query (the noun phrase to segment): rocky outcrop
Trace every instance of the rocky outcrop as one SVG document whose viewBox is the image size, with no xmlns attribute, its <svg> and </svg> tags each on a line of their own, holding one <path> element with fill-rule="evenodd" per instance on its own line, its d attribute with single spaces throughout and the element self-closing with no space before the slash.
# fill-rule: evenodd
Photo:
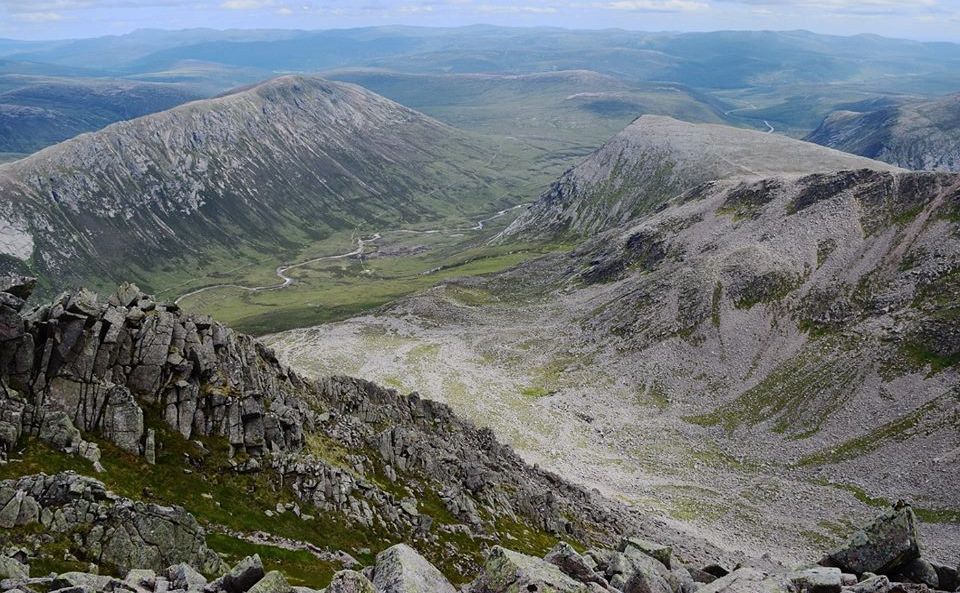
<svg viewBox="0 0 960 593">
<path fill-rule="evenodd" d="M 827 555 L 820 563 L 829 566 L 835 566 L 845 571 L 859 575 L 864 573 L 893 574 L 906 565 L 920 557 L 920 550 L 916 517 L 910 505 L 899 503 L 895 507 L 887 511 L 857 533 L 840 549 Z"/>
<path fill-rule="evenodd" d="M 397 544 L 378 554 L 373 572 L 372 582 L 377 593 L 455 593 L 455 589 L 441 572 L 407 544 Z"/>
<path fill-rule="evenodd" d="M 51 476 L 38 475 L 0 482 L 0 527 L 8 530 L 39 527 L 48 532 L 77 538 L 92 562 L 113 566 L 122 571 L 138 568 L 158 570 L 173 563 L 186 563 L 208 573 L 220 572 L 222 560 L 206 546 L 205 532 L 191 515 L 179 507 L 168 507 L 134 501 L 116 496 L 106 490 L 100 481 L 70 473 Z"/>
</svg>

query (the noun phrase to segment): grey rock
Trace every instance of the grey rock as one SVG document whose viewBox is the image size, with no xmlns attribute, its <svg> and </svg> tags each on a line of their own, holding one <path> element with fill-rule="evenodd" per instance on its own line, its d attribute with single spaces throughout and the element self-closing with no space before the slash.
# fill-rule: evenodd
<svg viewBox="0 0 960 593">
<path fill-rule="evenodd" d="M 871 523 L 859 531 L 840 549 L 830 554 L 821 561 L 822 566 L 835 566 L 845 571 L 860 575 L 866 572 L 890 574 L 920 556 L 916 518 L 911 506 L 900 502 L 896 506 L 886 511 Z"/>
<path fill-rule="evenodd" d="M 325 593 L 375 593 L 374 584 L 362 574 L 358 572 L 350 570 L 345 570 L 336 573 L 328 586 L 325 590 Z"/>
<path fill-rule="evenodd" d="M 816 567 L 797 571 L 790 575 L 790 580 L 802 590 L 806 593 L 840 593 L 842 585 L 842 573 L 839 568 L 825 567 Z"/>
<path fill-rule="evenodd" d="M 902 566 L 891 578 L 895 581 L 904 581 L 909 583 L 924 584 L 928 585 L 931 589 L 943 589 L 940 584 L 938 572 L 932 564 L 921 558 L 916 558 Z"/>
<path fill-rule="evenodd" d="M 538 591 L 544 593 L 587 593 L 592 589 L 565 574 L 556 566 L 544 560 L 495 546 L 490 550 L 481 573 L 468 589 L 472 593 L 510 593 L 532 591 Z"/>
<path fill-rule="evenodd" d="M 261 579 L 265 576 L 262 562 L 258 554 L 246 557 L 235 565 L 222 579 L 221 584 L 222 588 L 229 593 L 242 593 L 248 590 Z"/>
<path fill-rule="evenodd" d="M 293 593 L 293 589 L 280 571 L 270 571 L 247 591 L 250 593 Z"/>
<path fill-rule="evenodd" d="M 37 278 L 22 276 L 7 276 L 0 279 L 0 292 L 10 294 L 24 301 L 28 300 L 36 286 Z"/>
<path fill-rule="evenodd" d="M 698 593 L 795 593 L 796 589 L 792 585 L 784 576 L 771 575 L 752 568 L 741 568 L 709 584 L 704 585 L 698 589 Z"/>
<path fill-rule="evenodd" d="M 953 591 L 960 587 L 960 579 L 958 579 L 958 569 L 954 567 L 950 567 L 933 563 L 933 566 L 937 573 L 939 582 L 939 587 L 946 591 Z"/>
<path fill-rule="evenodd" d="M 16 581 L 21 581 L 29 578 L 29 574 L 28 567 L 13 558 L 6 556 L 0 556 L 0 580 L 9 579 Z"/>
<path fill-rule="evenodd" d="M 545 556 L 544 560 L 558 567 L 563 573 L 572 578 L 583 583 L 589 583 L 594 582 L 605 587 L 608 583 L 602 575 L 596 573 L 592 566 L 571 546 L 565 542 L 560 542 Z"/>
<path fill-rule="evenodd" d="M 167 579 L 169 580 L 173 588 L 189 591 L 197 591 L 201 590 L 206 586 L 207 582 L 206 578 L 190 565 L 186 563 L 179 563 L 168 568 L 166 572 Z"/>
<path fill-rule="evenodd" d="M 637 550 L 661 562 L 666 568 L 671 569 L 672 548 L 668 546 L 664 546 L 635 536 L 622 539 L 619 550 L 625 553 L 631 549 Z"/>
<path fill-rule="evenodd" d="M 411 547 L 405 544 L 397 544 L 381 552 L 377 556 L 374 572 L 373 584 L 378 593 L 455 593 L 455 589 L 437 568 L 431 564 Z"/>
<path fill-rule="evenodd" d="M 889 578 L 884 575 L 876 575 L 863 580 L 856 584 L 844 589 L 845 593 L 889 593 L 892 587 Z"/>
</svg>

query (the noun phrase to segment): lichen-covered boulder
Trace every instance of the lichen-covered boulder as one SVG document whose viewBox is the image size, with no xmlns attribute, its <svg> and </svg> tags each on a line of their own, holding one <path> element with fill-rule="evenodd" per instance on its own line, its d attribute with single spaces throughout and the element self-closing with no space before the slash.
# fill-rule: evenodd
<svg viewBox="0 0 960 593">
<path fill-rule="evenodd" d="M 558 567 L 563 573 L 580 582 L 585 583 L 594 582 L 606 588 L 607 583 L 605 578 L 596 572 L 589 562 L 582 556 L 569 544 L 565 542 L 560 542 L 545 556 L 544 560 Z"/>
<path fill-rule="evenodd" d="M 358 572 L 350 570 L 344 570 L 335 574 L 325 591 L 327 593 L 375 593 L 374 584 L 362 574 Z"/>
<path fill-rule="evenodd" d="M 833 567 L 816 567 L 796 571 L 790 575 L 790 580 L 802 590 L 811 593 L 840 593 L 842 585 L 842 573 L 840 569 Z"/>
<path fill-rule="evenodd" d="M 840 549 L 831 553 L 821 561 L 821 565 L 838 567 L 844 571 L 859 575 L 868 572 L 879 574 L 892 574 L 901 567 L 920 556 L 920 550 L 916 517 L 911 507 L 907 503 L 899 502 L 895 506 L 885 512 L 868 525 L 853 535 L 849 541 Z"/>
<path fill-rule="evenodd" d="M 577 581 L 565 574 L 556 566 L 544 560 L 495 546 L 489 552 L 482 572 L 471 585 L 469 591 L 473 593 L 518 593 L 532 591 L 540 593 L 587 593 L 593 590 L 585 584 Z"/>
<path fill-rule="evenodd" d="M 293 593 L 293 589 L 280 571 L 270 571 L 261 579 L 248 590 L 248 593 Z"/>
<path fill-rule="evenodd" d="M 15 559 L 7 556 L 0 555 L 0 580 L 11 579 L 15 581 L 23 580 L 29 578 L 29 572 L 27 567 Z"/>
<path fill-rule="evenodd" d="M 454 588 L 438 569 L 431 564 L 411 547 L 405 544 L 396 544 L 377 555 L 373 581 L 374 587 L 378 593 L 456 593 Z"/>
</svg>

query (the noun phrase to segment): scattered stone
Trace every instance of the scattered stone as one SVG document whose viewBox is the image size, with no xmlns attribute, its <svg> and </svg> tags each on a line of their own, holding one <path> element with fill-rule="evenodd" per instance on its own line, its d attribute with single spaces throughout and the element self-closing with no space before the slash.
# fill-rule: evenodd
<svg viewBox="0 0 960 593">
<path fill-rule="evenodd" d="M 206 586 L 207 582 L 206 578 L 187 563 L 179 563 L 168 568 L 166 572 L 167 579 L 169 580 L 173 588 L 189 591 L 197 591 L 201 590 Z"/>
<path fill-rule="evenodd" d="M 888 593 L 892 587 L 889 578 L 884 575 L 874 575 L 855 584 L 845 589 L 846 593 Z"/>
<path fill-rule="evenodd" d="M 796 589 L 785 576 L 769 575 L 761 571 L 751 568 L 741 568 L 698 589 L 696 593 L 795 593 Z"/>
<path fill-rule="evenodd" d="M 593 567 L 595 563 L 591 566 L 572 546 L 565 542 L 560 542 L 545 556 L 544 560 L 558 567 L 563 573 L 580 582 L 585 583 L 595 582 L 603 587 L 607 587 L 607 581 L 603 576 L 596 573 Z"/>
</svg>

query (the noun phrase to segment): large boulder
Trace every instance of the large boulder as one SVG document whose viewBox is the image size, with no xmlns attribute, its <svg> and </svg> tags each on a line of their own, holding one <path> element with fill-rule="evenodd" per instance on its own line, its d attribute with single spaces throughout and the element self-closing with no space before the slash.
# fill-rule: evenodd
<svg viewBox="0 0 960 593">
<path fill-rule="evenodd" d="M 866 572 L 878 574 L 892 574 L 900 568 L 920 556 L 920 550 L 916 518 L 911 506 L 899 501 L 895 506 L 885 512 L 868 525 L 853 535 L 849 541 L 840 549 L 831 553 L 820 561 L 821 565 L 838 567 L 844 571 L 860 575 Z"/>
<path fill-rule="evenodd" d="M 456 593 L 454 588 L 438 569 L 431 564 L 411 547 L 405 544 L 396 544 L 377 555 L 373 581 L 377 593 Z"/>
<path fill-rule="evenodd" d="M 535 591 L 539 593 L 588 593 L 593 589 L 565 574 L 556 566 L 544 560 L 495 546 L 489 552 L 482 572 L 469 588 L 470 593 L 517 593 Z"/>
</svg>

